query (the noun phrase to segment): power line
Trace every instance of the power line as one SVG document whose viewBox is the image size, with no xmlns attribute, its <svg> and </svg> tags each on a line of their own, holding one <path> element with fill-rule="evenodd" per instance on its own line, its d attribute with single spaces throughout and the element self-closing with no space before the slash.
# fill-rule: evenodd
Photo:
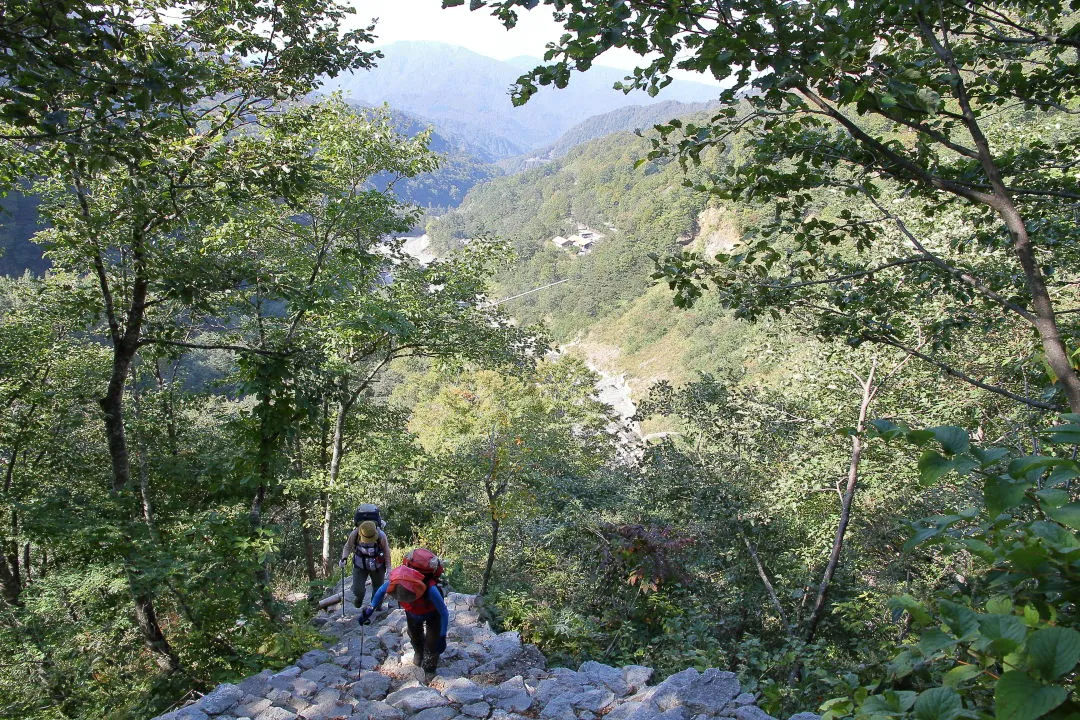
<svg viewBox="0 0 1080 720">
<path fill-rule="evenodd" d="M 509 297 L 496 301 L 491 304 L 492 307 L 497 306 L 503 303 L 523 297 L 571 280 L 573 278 L 566 278 L 543 286 L 535 288 L 525 292 Z"/>
</svg>

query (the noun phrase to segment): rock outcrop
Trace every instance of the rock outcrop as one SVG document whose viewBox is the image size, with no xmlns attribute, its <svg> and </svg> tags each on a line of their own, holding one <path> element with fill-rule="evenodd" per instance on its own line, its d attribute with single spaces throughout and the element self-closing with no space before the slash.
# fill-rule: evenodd
<svg viewBox="0 0 1080 720">
<path fill-rule="evenodd" d="M 376 613 L 373 624 L 362 628 L 356 622 L 356 609 L 348 604 L 346 613 L 323 612 L 317 620 L 331 640 L 324 649 L 311 650 L 293 665 L 277 672 L 267 670 L 235 684 L 224 684 L 192 704 L 161 716 L 157 720 L 461 720 L 647 720 L 658 718 L 665 720 L 774 720 L 756 705 L 754 695 L 743 692 L 733 672 L 687 669 L 651 686 L 653 669 L 641 666 L 617 668 L 589 661 L 575 670 L 564 668 L 547 669 L 545 658 L 535 646 L 522 643 L 516 632 L 495 633 L 480 617 L 476 596 L 449 593 L 446 601 L 451 614 L 447 648 L 436 675 L 427 682 L 421 669 L 412 665 L 403 610 Z M 817 716 L 803 712 L 790 720 L 816 720 Z"/>
</svg>

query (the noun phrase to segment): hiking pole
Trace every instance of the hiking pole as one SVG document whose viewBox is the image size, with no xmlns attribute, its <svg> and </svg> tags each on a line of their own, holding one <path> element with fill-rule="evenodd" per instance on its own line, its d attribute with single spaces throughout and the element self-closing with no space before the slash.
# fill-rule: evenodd
<svg viewBox="0 0 1080 720">
<path fill-rule="evenodd" d="M 357 678 L 358 680 L 362 677 L 363 669 L 364 646 L 366 635 L 366 626 L 361 624 L 361 634 L 360 655 L 360 659 Z"/>
<path fill-rule="evenodd" d="M 344 565 L 340 565 L 341 573 L 341 616 L 343 620 L 345 616 L 345 587 L 344 582 L 345 580 Z"/>
</svg>

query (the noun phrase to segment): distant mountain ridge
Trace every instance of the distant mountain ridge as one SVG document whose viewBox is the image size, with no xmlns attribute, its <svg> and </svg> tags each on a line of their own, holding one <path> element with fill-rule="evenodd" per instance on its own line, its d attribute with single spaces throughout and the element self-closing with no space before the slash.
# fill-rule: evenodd
<svg viewBox="0 0 1080 720">
<path fill-rule="evenodd" d="M 543 88 L 522 108 L 512 106 L 508 88 L 528 68 L 543 61 L 520 56 L 508 61 L 494 60 L 461 47 L 433 42 L 398 42 L 380 48 L 385 56 L 374 70 L 340 76 L 326 83 L 326 91 L 340 90 L 349 101 L 370 105 L 389 103 L 392 107 L 433 122 L 440 130 L 465 136 L 488 150 L 492 160 L 520 155 L 555 142 L 565 131 L 589 117 L 632 105 L 646 105 L 664 101 L 703 102 L 715 99 L 720 91 L 713 86 L 676 80 L 656 100 L 641 92 L 625 94 L 611 87 L 627 75 L 627 71 L 595 65 L 587 74 L 575 73 L 567 89 Z"/>
<path fill-rule="evenodd" d="M 539 163 L 549 162 L 564 156 L 574 147 L 613 133 L 651 129 L 655 125 L 720 106 L 718 101 L 694 103 L 665 101 L 656 104 L 629 106 L 588 118 L 567 130 L 552 144 L 524 155 L 499 161 L 498 166 L 508 173 L 518 172 Z"/>
</svg>

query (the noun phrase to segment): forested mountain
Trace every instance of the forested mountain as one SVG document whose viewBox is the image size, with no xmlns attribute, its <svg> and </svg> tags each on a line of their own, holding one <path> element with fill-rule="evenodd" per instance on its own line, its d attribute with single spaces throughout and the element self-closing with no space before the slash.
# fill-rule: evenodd
<svg viewBox="0 0 1080 720">
<path fill-rule="evenodd" d="M 584 119 L 622 107 L 649 103 L 649 96 L 641 92 L 625 94 L 611 87 L 627 75 L 625 71 L 597 66 L 582 74 L 576 74 L 570 88 L 541 92 L 526 111 L 512 107 L 508 88 L 525 69 L 540 61 L 517 57 L 511 61 L 497 61 L 457 46 L 428 42 L 400 42 L 381 47 L 384 56 L 375 71 L 340 77 L 328 83 L 328 89 L 338 89 L 345 93 L 346 99 L 369 105 L 385 103 L 433 122 L 440 128 L 470 138 L 470 142 L 484 148 L 493 159 L 522 154 L 553 142 L 564 132 Z M 671 101 L 698 102 L 714 100 L 719 90 L 712 86 L 683 81 L 676 81 L 665 89 L 661 99 Z"/>
<path fill-rule="evenodd" d="M 711 107 L 718 103 L 688 103 L 669 100 L 649 105 L 636 105 L 622 108 L 588 118 L 567 130 L 551 145 L 531 151 L 525 155 L 502 160 L 497 165 L 509 172 L 517 172 L 539 162 L 546 162 L 566 155 L 572 148 L 585 142 L 618 132 L 648 130 L 655 125 Z"/>
</svg>

